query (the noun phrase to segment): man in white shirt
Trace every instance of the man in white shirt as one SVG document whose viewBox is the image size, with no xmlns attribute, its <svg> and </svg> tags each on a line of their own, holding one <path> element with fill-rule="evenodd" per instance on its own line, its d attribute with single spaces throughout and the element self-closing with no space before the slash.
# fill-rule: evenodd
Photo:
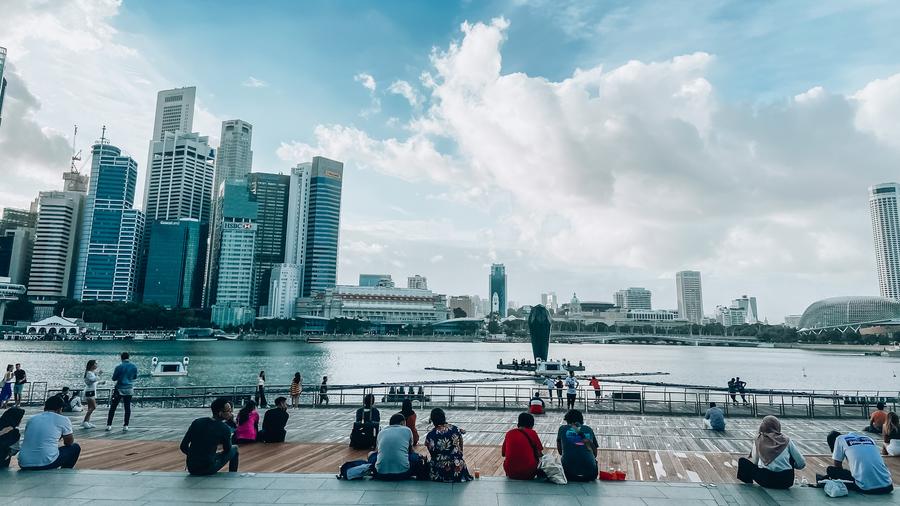
<svg viewBox="0 0 900 506">
<path fill-rule="evenodd" d="M 419 455 L 412 450 L 413 442 L 412 432 L 405 424 L 405 417 L 400 413 L 392 415 L 389 426 L 380 431 L 377 437 L 377 451 L 370 456 L 370 461 L 375 457 L 375 479 L 386 480 L 400 480 L 409 479 L 412 475 L 413 465 L 418 463 L 420 459 Z"/>
<path fill-rule="evenodd" d="M 43 412 L 30 418 L 26 426 L 24 439 L 18 457 L 19 466 L 24 470 L 43 470 L 61 468 L 73 468 L 78 460 L 81 450 L 80 446 L 74 442 L 73 428 L 70 419 L 61 415 L 64 404 L 63 398 L 56 396 L 51 396 L 45 403 Z M 61 438 L 64 446 L 57 446 Z"/>
<path fill-rule="evenodd" d="M 891 475 L 880 453 L 879 446 L 868 436 L 853 432 L 843 435 L 836 431 L 832 431 L 828 436 L 827 441 L 833 452 L 834 465 L 827 468 L 827 478 L 851 481 L 848 488 L 867 494 L 887 494 L 892 492 L 893 488 Z M 843 469 L 843 462 L 846 458 L 849 469 Z"/>
</svg>

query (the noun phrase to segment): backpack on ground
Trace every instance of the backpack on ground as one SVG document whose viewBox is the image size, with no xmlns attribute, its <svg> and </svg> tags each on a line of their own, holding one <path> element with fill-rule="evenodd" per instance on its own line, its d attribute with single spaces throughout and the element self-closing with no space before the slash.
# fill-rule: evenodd
<svg viewBox="0 0 900 506">
<path fill-rule="evenodd" d="M 349 461 L 342 464 L 339 470 L 338 479 L 344 479 L 348 480 L 359 479 L 365 476 L 369 472 L 371 471 L 372 464 L 365 460 L 355 460 L 353 461 Z"/>
</svg>

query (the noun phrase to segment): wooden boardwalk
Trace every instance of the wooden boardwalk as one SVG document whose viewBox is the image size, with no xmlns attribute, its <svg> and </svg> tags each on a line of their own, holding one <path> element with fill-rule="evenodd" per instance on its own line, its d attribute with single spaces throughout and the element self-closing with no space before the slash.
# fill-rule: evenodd
<svg viewBox="0 0 900 506">
<path fill-rule="evenodd" d="M 621 469 L 626 471 L 629 480 L 649 482 L 738 483 L 735 477 L 738 455 L 720 452 L 695 452 L 600 449 L 598 459 L 601 469 Z M 280 443 L 240 445 L 240 472 L 299 473 L 335 473 L 343 462 L 367 458 L 367 451 L 354 450 L 343 444 L 315 443 Z M 84 451 L 77 465 L 78 469 L 135 471 L 184 471 L 184 457 L 175 441 L 138 441 L 89 439 L 80 441 Z M 479 469 L 483 476 L 504 476 L 499 446 L 466 445 L 464 449 L 466 462 L 470 470 Z M 798 472 L 798 476 L 813 481 L 817 472 L 821 473 L 830 462 L 830 457 L 822 455 L 809 455 L 806 469 Z M 900 458 L 886 458 L 893 475 L 900 486 Z M 420 444 L 416 451 L 427 454 Z"/>
</svg>

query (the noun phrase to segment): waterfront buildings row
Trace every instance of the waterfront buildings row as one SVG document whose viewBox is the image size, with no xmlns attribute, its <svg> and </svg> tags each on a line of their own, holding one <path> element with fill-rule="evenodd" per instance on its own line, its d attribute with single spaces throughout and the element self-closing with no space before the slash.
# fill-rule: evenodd
<svg viewBox="0 0 900 506">
<path fill-rule="evenodd" d="M 74 166 L 64 174 L 63 190 L 41 192 L 30 210 L 5 209 L 0 224 L 0 275 L 27 286 L 27 297 L 35 305 L 35 319 L 47 318 L 61 299 L 152 303 L 171 308 L 211 307 L 214 323 L 225 326 L 247 323 L 256 316 L 293 317 L 298 299 L 335 287 L 336 279 L 343 163 L 318 156 L 293 168 L 289 174 L 252 173 L 252 125 L 240 119 L 224 121 L 219 149 L 210 146 L 208 138 L 192 131 L 197 89 L 192 87 L 160 91 L 157 98 L 153 135 L 149 143 L 142 211 L 134 208 L 138 162 L 102 136 L 91 148 L 90 174 L 81 174 Z M 419 276 L 409 282 L 427 288 L 426 280 Z"/>
</svg>

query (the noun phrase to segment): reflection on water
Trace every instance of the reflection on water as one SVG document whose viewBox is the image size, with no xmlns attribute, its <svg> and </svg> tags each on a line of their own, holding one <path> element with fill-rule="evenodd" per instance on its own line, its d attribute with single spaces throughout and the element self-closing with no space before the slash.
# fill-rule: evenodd
<svg viewBox="0 0 900 506">
<path fill-rule="evenodd" d="M 265 370 L 270 384 L 288 384 L 295 371 L 302 372 L 305 382 L 318 383 L 322 375 L 328 375 L 331 384 L 346 384 L 457 378 L 479 376 L 424 370 L 427 366 L 491 370 L 501 358 L 506 362 L 530 357 L 530 344 L 468 343 L 415 343 L 375 342 L 310 344 L 298 342 L 241 341 L 229 342 L 28 342 L 0 341 L 0 365 L 21 362 L 31 381 L 47 381 L 52 388 L 64 385 L 80 385 L 85 363 L 91 358 L 97 359 L 108 380 L 121 351 L 128 351 L 141 372 L 137 384 L 146 386 L 255 384 L 257 372 Z M 731 376 L 740 376 L 752 388 L 839 389 L 874 389 L 899 391 L 900 385 L 891 372 L 900 370 L 900 359 L 796 350 L 615 344 L 605 345 L 550 344 L 551 357 L 585 362 L 588 373 L 608 373 L 642 371 L 667 371 L 670 376 L 640 379 L 723 386 Z M 161 360 L 179 360 L 186 355 L 190 358 L 189 375 L 185 377 L 154 378 L 149 375 L 150 361 L 155 355 Z"/>
</svg>

